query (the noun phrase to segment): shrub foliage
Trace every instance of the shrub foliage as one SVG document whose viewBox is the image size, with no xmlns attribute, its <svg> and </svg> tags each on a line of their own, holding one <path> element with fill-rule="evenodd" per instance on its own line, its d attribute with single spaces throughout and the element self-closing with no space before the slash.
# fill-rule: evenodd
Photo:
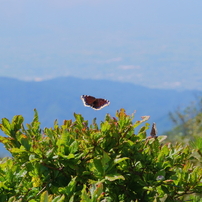
<svg viewBox="0 0 202 202">
<path fill-rule="evenodd" d="M 0 140 L 10 152 L 13 158 L 2 158 L 0 164 L 0 201 L 7 201 L 11 202 L 18 201 L 33 202 L 38 201 L 42 202 L 57 201 L 71 202 L 75 201 L 90 202 L 97 202 L 101 201 L 109 202 L 124 201 L 128 202 L 163 201 L 199 201 L 201 197 L 196 195 L 202 193 L 202 180 L 201 153 L 200 148 L 193 149 L 188 146 L 183 146 L 179 144 L 163 143 L 164 137 L 150 138 L 147 137 L 147 132 L 150 126 L 147 122 L 149 117 L 145 116 L 139 121 L 133 122 L 133 115 L 127 115 L 123 108 L 116 113 L 116 119 L 107 114 L 105 120 L 98 125 L 95 118 L 90 126 L 87 121 L 79 114 L 74 114 L 75 120 L 65 120 L 61 126 L 55 121 L 53 128 L 49 128 L 41 129 L 36 109 L 32 123 L 23 125 L 23 117 L 19 115 L 13 117 L 12 122 L 3 117 L 0 127 L 7 137 L 0 136 Z"/>
</svg>

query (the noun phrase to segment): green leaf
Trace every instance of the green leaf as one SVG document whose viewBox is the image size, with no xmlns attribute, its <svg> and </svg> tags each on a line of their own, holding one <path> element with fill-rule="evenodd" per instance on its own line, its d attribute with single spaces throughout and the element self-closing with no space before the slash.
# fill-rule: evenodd
<svg viewBox="0 0 202 202">
<path fill-rule="evenodd" d="M 13 196 L 9 198 L 8 202 L 16 202 L 16 198 L 17 197 Z"/>
<path fill-rule="evenodd" d="M 70 154 L 68 155 L 67 155 L 66 159 L 71 159 L 75 158 L 75 155 L 74 154 Z"/>
<path fill-rule="evenodd" d="M 130 158 L 126 157 L 122 157 L 124 158 L 118 158 L 114 160 L 114 163 L 117 164 Z"/>
<path fill-rule="evenodd" d="M 103 123 L 102 122 L 101 129 L 102 132 L 108 131 L 111 127 L 110 123 L 106 121 Z"/>
<path fill-rule="evenodd" d="M 39 120 L 38 113 L 36 109 L 34 109 L 34 115 L 33 122 L 38 122 Z"/>
<path fill-rule="evenodd" d="M 11 137 L 10 130 L 11 132 L 11 126 L 9 120 L 6 118 L 2 118 L 2 122 L 1 127 L 0 127 L 3 132 L 7 135 Z"/>
<path fill-rule="evenodd" d="M 125 180 L 124 176 L 116 173 L 117 174 L 113 174 L 107 175 L 106 174 L 105 179 L 110 181 L 121 180 L 119 179 L 124 180 Z"/>
<path fill-rule="evenodd" d="M 102 163 L 102 159 L 101 158 L 95 159 L 97 158 L 93 159 L 93 162 L 96 169 L 99 174 L 99 175 L 103 175 L 104 173 L 103 164 Z"/>
<path fill-rule="evenodd" d="M 46 153 L 46 157 L 49 158 L 53 157 L 55 149 L 56 148 L 53 148 L 49 149 Z"/>
<path fill-rule="evenodd" d="M 158 155 L 158 158 L 157 158 L 159 162 L 162 162 L 164 160 L 165 156 L 168 156 L 169 154 L 169 147 L 168 149 L 167 145 L 163 145 Z"/>
<path fill-rule="evenodd" d="M 168 137 L 164 135 L 165 136 L 161 135 L 163 136 L 158 136 L 157 138 L 159 142 L 165 141 L 164 140 Z"/>
<path fill-rule="evenodd" d="M 4 137 L 0 136 L 0 142 L 6 145 L 7 144 L 12 142 L 12 139 L 8 138 L 9 137 Z"/>
<path fill-rule="evenodd" d="M 84 119 L 81 114 L 78 114 L 74 113 L 74 116 L 76 120 L 79 124 L 82 124 L 84 121 Z"/>
<path fill-rule="evenodd" d="M 91 197 L 91 201 L 96 202 L 101 200 L 98 200 L 102 197 L 103 189 L 103 184 L 100 182 L 96 183 L 95 183 L 91 185 L 89 190 L 90 190 Z"/>
<path fill-rule="evenodd" d="M 149 116 L 142 116 L 142 118 L 141 116 L 142 120 L 136 121 L 134 125 L 132 126 L 135 128 L 139 126 L 141 124 L 146 121 L 151 117 Z"/>
<path fill-rule="evenodd" d="M 81 202 L 92 202 L 90 198 L 87 193 L 86 188 L 86 186 L 85 183 L 81 192 Z"/>
<path fill-rule="evenodd" d="M 21 115 L 17 115 L 13 117 L 11 125 L 11 129 L 15 131 L 19 131 L 17 130 L 21 129 L 21 126 L 24 120 L 24 119 Z"/>
<path fill-rule="evenodd" d="M 18 154 L 26 152 L 25 148 L 12 148 L 11 147 L 10 152 L 14 154 Z"/>
<path fill-rule="evenodd" d="M 103 152 L 103 156 L 101 160 L 102 166 L 105 171 L 108 167 L 108 162 L 109 162 L 111 158 L 109 156 L 106 152 Z"/>
<path fill-rule="evenodd" d="M 64 202 L 65 200 L 65 196 L 63 194 L 62 196 L 58 196 L 56 197 L 51 201 L 49 202 Z"/>
<path fill-rule="evenodd" d="M 44 191 L 41 195 L 40 200 L 40 202 L 48 202 L 48 191 Z"/>
<path fill-rule="evenodd" d="M 21 134 L 20 137 L 20 142 L 24 147 L 25 149 L 29 151 L 31 146 L 30 141 L 27 136 L 26 136 L 23 134 Z"/>
<path fill-rule="evenodd" d="M 69 147 L 70 153 L 76 153 L 77 152 L 79 148 L 79 144 L 78 141 L 74 141 L 74 143 L 73 141 Z"/>
</svg>

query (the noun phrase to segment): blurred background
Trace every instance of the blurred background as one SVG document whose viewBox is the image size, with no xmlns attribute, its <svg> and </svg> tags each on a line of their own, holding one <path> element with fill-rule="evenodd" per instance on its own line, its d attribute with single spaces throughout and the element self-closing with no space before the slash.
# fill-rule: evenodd
<svg viewBox="0 0 202 202">
<path fill-rule="evenodd" d="M 186 108 L 192 100 L 198 102 L 202 89 L 202 18 L 201 13 L 202 1 L 174 0 L 164 1 L 110 0 L 76 0 L 72 1 L 60 0 L 29 1 L 23 0 L 16 1 L 6 0 L 0 0 L 0 22 L 1 26 L 0 39 L 0 89 L 1 93 L 0 102 L 0 118 L 5 117 L 9 119 L 18 114 L 24 115 L 26 123 L 32 121 L 34 108 L 38 109 L 42 127 L 51 127 L 56 118 L 61 124 L 64 119 L 74 119 L 73 113 L 81 113 L 90 123 L 95 116 L 99 123 L 108 112 L 114 117 L 117 110 L 124 107 L 129 114 L 136 110 L 135 119 L 139 120 L 142 115 L 151 115 L 150 123 L 156 122 L 159 134 L 171 129 L 173 125 L 168 113 L 180 108 Z M 84 107 L 80 99 L 81 94 L 88 94 L 99 97 L 110 99 L 111 105 L 99 111 Z M 0 156 L 9 155 L 0 143 Z"/>
</svg>

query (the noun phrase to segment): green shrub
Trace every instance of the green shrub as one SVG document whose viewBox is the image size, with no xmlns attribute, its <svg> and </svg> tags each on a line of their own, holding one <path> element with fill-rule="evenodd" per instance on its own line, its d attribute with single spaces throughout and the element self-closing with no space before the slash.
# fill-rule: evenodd
<svg viewBox="0 0 202 202">
<path fill-rule="evenodd" d="M 129 202 L 134 201 L 138 202 L 153 201 L 200 201 L 200 193 L 202 193 L 202 179 L 201 156 L 197 156 L 198 165 L 194 166 L 192 161 L 196 159 L 197 150 L 192 149 L 188 146 L 183 146 L 179 144 L 173 145 L 169 143 L 163 144 L 162 141 L 165 137 L 148 138 L 146 133 L 149 128 L 147 121 L 149 117 L 145 116 L 140 121 L 132 122 L 133 116 L 128 116 L 122 108 L 116 115 L 116 118 L 106 115 L 105 121 L 98 126 L 95 119 L 91 125 L 79 114 L 74 114 L 75 121 L 69 120 L 65 120 L 63 125 L 59 126 L 56 121 L 53 128 L 49 128 L 41 129 L 36 109 L 32 123 L 26 125 L 26 130 L 23 124 L 23 117 L 19 115 L 14 117 L 11 122 L 7 119 L 3 117 L 0 129 L 9 137 L 0 137 L 0 142 L 2 142 L 13 157 L 2 159 L 0 163 L 0 201 L 46 202 L 51 201 L 55 202 L 70 201 L 95 202 L 99 201 L 112 202 L 124 201 Z M 136 132 L 138 126 L 141 128 Z"/>
</svg>

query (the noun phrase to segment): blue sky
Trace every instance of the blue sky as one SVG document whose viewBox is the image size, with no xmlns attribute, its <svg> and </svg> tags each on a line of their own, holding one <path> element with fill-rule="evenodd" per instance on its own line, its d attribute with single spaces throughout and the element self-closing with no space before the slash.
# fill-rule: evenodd
<svg viewBox="0 0 202 202">
<path fill-rule="evenodd" d="M 1 4 L 0 11 L 0 22 L 1 26 L 0 39 L 0 76 L 12 77 L 24 80 L 32 80 L 39 81 L 53 78 L 61 76 L 73 76 L 81 78 L 104 79 L 133 83 L 153 88 L 197 89 L 202 90 L 202 17 L 201 11 L 202 5 L 202 1 L 194 0 L 167 0 L 163 1 L 151 0 L 125 0 L 73 0 L 46 0 L 42 1 L 36 0 L 21 0 L 17 1 L 9 0 L 0 0 Z"/>
</svg>

